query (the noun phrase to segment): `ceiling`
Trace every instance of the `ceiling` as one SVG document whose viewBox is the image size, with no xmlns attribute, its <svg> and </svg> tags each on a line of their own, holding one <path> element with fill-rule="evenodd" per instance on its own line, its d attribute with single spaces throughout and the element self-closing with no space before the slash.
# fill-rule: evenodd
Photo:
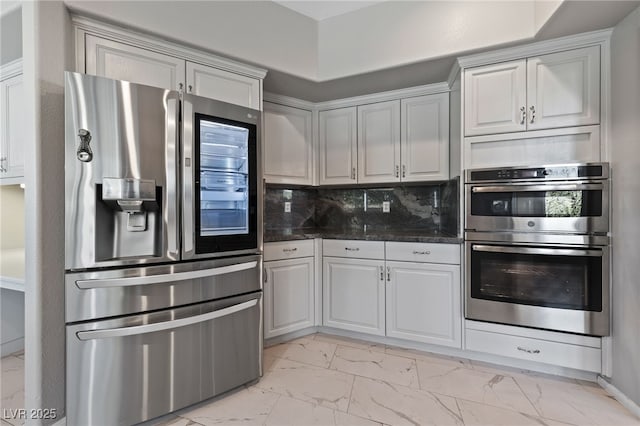
<svg viewBox="0 0 640 426">
<path fill-rule="evenodd" d="M 333 17 L 341 15 L 382 2 L 387 0 L 359 1 L 349 1 L 323 0 L 319 1 L 315 0 L 305 0 L 283 1 L 274 0 L 274 2 L 313 19 L 317 21 L 321 21 Z"/>
</svg>

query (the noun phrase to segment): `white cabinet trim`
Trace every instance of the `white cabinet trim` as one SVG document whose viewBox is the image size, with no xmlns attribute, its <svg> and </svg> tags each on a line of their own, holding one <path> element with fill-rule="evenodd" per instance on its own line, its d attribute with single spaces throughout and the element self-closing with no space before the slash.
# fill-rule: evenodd
<svg viewBox="0 0 640 426">
<path fill-rule="evenodd" d="M 120 42 L 132 45 L 159 53 L 172 56 L 190 61 L 258 79 L 262 79 L 266 76 L 267 70 L 247 65 L 243 63 L 211 54 L 206 54 L 198 50 L 190 48 L 141 33 L 82 16 L 72 14 L 71 18 L 76 34 L 76 67 L 78 72 L 85 72 L 84 65 L 84 55 L 85 47 L 84 34 L 89 33 Z"/>
<path fill-rule="evenodd" d="M 0 80 L 3 80 L 22 74 L 22 58 L 20 58 L 0 66 Z"/>
</svg>

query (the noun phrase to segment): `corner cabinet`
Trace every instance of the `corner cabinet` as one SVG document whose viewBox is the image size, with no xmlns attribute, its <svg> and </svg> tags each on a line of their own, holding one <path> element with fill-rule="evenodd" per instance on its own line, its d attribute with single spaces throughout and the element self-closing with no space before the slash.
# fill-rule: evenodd
<svg viewBox="0 0 640 426">
<path fill-rule="evenodd" d="M 24 154 L 24 116 L 25 112 L 22 67 L 21 59 L 0 67 L 0 185 L 24 183 L 24 167 L 25 163 Z"/>
<path fill-rule="evenodd" d="M 357 107 L 348 107 L 319 112 L 319 118 L 320 184 L 325 185 L 357 183 Z"/>
<path fill-rule="evenodd" d="M 285 106 L 269 102 L 264 102 L 263 120 L 264 124 L 263 150 L 264 162 L 264 176 L 267 183 L 313 185 L 313 164 L 312 111 Z"/>
<path fill-rule="evenodd" d="M 358 183 L 371 183 L 400 181 L 400 100 L 380 102 L 357 107 L 358 117 L 358 160 L 357 175 Z"/>
<path fill-rule="evenodd" d="M 598 124 L 600 120 L 600 46 L 592 46 L 497 64 L 466 69 L 464 78 L 465 122 L 465 136 L 471 136 Z"/>
<path fill-rule="evenodd" d="M 78 72 L 158 87 L 166 89 L 179 90 L 255 109 L 262 109 L 262 81 L 266 71 L 169 42 L 137 33 L 131 33 L 124 29 L 83 17 L 73 16 L 73 20 L 76 33 L 76 67 Z"/>
<path fill-rule="evenodd" d="M 315 273 L 314 244 L 312 240 L 265 243 L 264 282 L 264 338 L 267 339 L 311 327 L 315 325 Z"/>
</svg>

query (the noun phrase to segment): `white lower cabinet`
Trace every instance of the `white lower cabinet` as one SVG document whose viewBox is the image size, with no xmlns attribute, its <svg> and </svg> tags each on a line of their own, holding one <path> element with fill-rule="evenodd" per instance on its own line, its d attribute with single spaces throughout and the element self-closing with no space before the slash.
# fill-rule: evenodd
<svg viewBox="0 0 640 426">
<path fill-rule="evenodd" d="M 388 272 L 386 290 L 386 336 L 420 342 L 461 348 L 460 267 L 457 265 L 386 261 L 386 265 Z"/>
<path fill-rule="evenodd" d="M 311 327 L 315 325 L 316 300 L 314 244 L 314 240 L 300 240 L 296 241 L 271 242 L 264 244 L 264 338 L 267 339 Z"/>
<path fill-rule="evenodd" d="M 323 257 L 323 326 L 385 336 L 385 307 L 384 260 L 370 259 L 358 259 L 331 257 Z"/>
</svg>

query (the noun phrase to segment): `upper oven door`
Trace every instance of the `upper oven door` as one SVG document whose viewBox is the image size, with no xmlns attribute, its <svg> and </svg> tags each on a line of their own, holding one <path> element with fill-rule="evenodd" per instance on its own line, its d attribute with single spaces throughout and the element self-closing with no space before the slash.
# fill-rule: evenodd
<svg viewBox="0 0 640 426">
<path fill-rule="evenodd" d="M 607 180 L 591 180 L 585 181 L 551 182 L 544 183 L 474 184 L 465 184 L 465 191 L 467 210 L 465 229 L 479 231 L 553 232 L 558 233 L 607 233 L 609 229 L 609 184 Z"/>
<path fill-rule="evenodd" d="M 259 178 L 258 151 L 260 137 L 260 112 L 255 110 L 191 95 L 183 95 L 183 259 L 222 256 L 259 252 L 261 248 L 260 211 L 261 199 L 258 189 Z"/>
</svg>

